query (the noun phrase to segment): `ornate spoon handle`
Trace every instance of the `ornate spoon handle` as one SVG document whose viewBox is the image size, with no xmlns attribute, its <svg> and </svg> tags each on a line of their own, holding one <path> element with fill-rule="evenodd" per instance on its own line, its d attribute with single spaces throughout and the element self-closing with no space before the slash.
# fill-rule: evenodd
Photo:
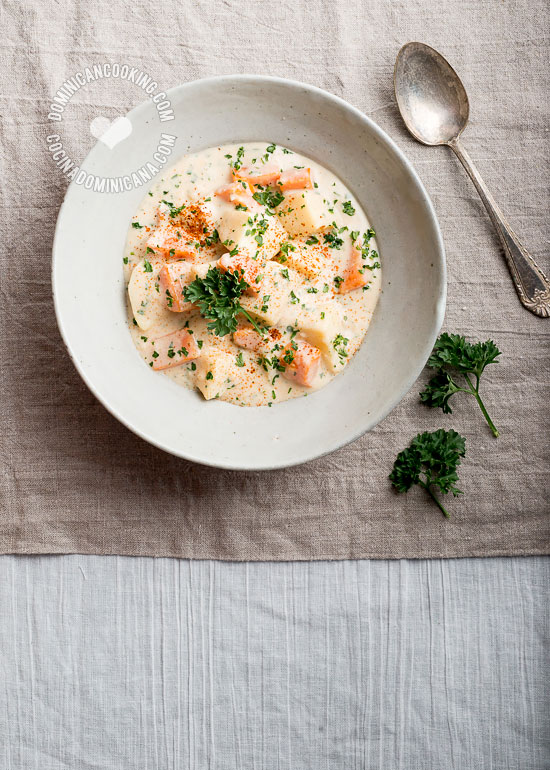
<svg viewBox="0 0 550 770">
<path fill-rule="evenodd" d="M 516 235 L 506 221 L 505 217 L 487 188 L 471 159 L 457 138 L 448 143 L 464 167 L 474 184 L 500 237 L 507 263 L 520 300 L 525 307 L 533 313 L 540 317 L 550 317 L 550 283 L 543 272 L 521 243 Z"/>
</svg>

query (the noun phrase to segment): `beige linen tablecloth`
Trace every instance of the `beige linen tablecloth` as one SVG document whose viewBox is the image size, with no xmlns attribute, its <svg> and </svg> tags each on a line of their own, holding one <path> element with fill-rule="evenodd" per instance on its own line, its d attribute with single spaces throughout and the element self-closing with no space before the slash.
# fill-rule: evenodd
<svg viewBox="0 0 550 770">
<path fill-rule="evenodd" d="M 471 97 L 472 121 L 464 140 L 487 182 L 539 263 L 548 271 L 548 219 L 548 14 L 543 0 L 361 2 L 275 3 L 101 1 L 92 3 L 4 2 L 1 45 L 2 242 L 1 301 L 1 421 L 0 552 L 135 554 L 245 560 L 277 560 L 420 557 L 547 553 L 549 549 L 548 372 L 550 322 L 536 318 L 520 306 L 489 222 L 473 188 L 449 150 L 424 148 L 406 135 L 395 107 L 391 72 L 399 46 L 414 38 L 439 48 L 460 73 Z M 125 62 L 151 74 L 165 88 L 206 75 L 239 72 L 273 74 L 302 80 L 332 91 L 363 110 L 391 135 L 415 165 L 435 204 L 448 251 L 449 291 L 445 329 L 481 339 L 492 337 L 503 351 L 502 363 L 489 369 L 483 383 L 485 401 L 502 435 L 494 441 L 472 399 L 457 400 L 453 416 L 422 407 L 417 397 L 426 372 L 404 400 L 375 430 L 333 455 L 291 470 L 259 473 L 221 472 L 181 461 L 150 446 L 122 427 L 89 393 L 66 354 L 55 323 L 50 287 L 50 257 L 56 216 L 67 185 L 45 149 L 49 99 L 66 78 L 90 64 Z M 468 453 L 460 472 L 463 497 L 449 501 L 453 519 L 446 521 L 419 489 L 397 497 L 386 480 L 395 456 L 418 431 L 454 427 L 467 438 Z M 132 85 L 113 79 L 81 88 L 65 111 L 62 130 L 66 149 L 80 162 L 93 144 L 89 123 L 100 114 L 114 119 L 143 99 L 140 91 Z"/>
</svg>

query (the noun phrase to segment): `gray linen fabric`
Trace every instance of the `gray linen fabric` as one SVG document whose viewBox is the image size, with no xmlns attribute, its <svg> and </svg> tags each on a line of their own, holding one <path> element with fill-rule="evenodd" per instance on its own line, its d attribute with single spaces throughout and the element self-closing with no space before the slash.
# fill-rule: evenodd
<svg viewBox="0 0 550 770">
<path fill-rule="evenodd" d="M 0 767 L 4 770 L 462 770 L 546 770 L 550 765 L 550 672 L 548 665 L 550 561 L 544 558 L 425 561 L 237 564 L 142 558 L 65 556 L 57 557 L 0 557 Z"/>
<path fill-rule="evenodd" d="M 346 2 L 191 2 L 100 0 L 92 2 L 5 1 L 2 6 L 1 136 L 2 261 L 0 442 L 3 464 L 0 486 L 0 552 L 72 552 L 169 555 L 201 558 L 279 560 L 527 554 L 548 552 L 548 340 L 550 325 L 521 309 L 487 218 L 469 181 L 448 150 L 421 147 L 404 132 L 392 95 L 392 68 L 398 48 L 409 39 L 422 39 L 442 51 L 461 74 L 472 99 L 472 124 L 465 135 L 466 146 L 516 228 L 543 267 L 549 270 L 547 237 L 548 105 L 547 4 L 541 0 Z M 418 404 L 419 382 L 398 408 L 370 434 L 328 457 L 289 471 L 249 474 L 213 471 L 167 456 L 129 433 L 98 404 L 78 377 L 61 343 L 53 314 L 49 273 L 54 224 L 67 185 L 46 151 L 47 114 L 51 97 L 66 78 L 90 63 L 125 62 L 149 72 L 164 88 L 210 74 L 249 72 L 274 74 L 307 81 L 344 97 L 374 118 L 411 158 L 434 200 L 448 250 L 449 298 L 445 328 L 477 338 L 493 337 L 504 352 L 501 364 L 489 370 L 483 395 L 503 437 L 494 441 L 473 401 L 463 398 L 450 418 Z M 447 523 L 418 489 L 398 498 L 386 480 L 395 456 L 418 431 L 453 426 L 467 437 L 468 454 L 460 475 L 464 498 L 450 502 L 454 518 Z M 143 98 L 136 86 L 111 79 L 82 88 L 66 109 L 62 129 L 66 149 L 79 161 L 94 144 L 88 125 L 94 117 L 122 115 Z"/>
</svg>

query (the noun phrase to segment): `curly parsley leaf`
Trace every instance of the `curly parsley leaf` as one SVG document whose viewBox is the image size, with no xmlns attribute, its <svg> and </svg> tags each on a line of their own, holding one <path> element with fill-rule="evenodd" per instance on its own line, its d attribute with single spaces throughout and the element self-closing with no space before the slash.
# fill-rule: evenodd
<svg viewBox="0 0 550 770">
<path fill-rule="evenodd" d="M 498 437 L 499 433 L 492 421 L 479 394 L 480 379 L 486 367 L 492 363 L 498 363 L 497 359 L 501 352 L 492 340 L 474 343 L 469 343 L 461 335 L 444 333 L 438 339 L 427 364 L 431 368 L 437 369 L 437 373 L 430 379 L 425 388 L 420 394 L 421 401 L 430 407 L 439 407 L 446 413 L 453 413 L 449 401 L 456 392 L 463 392 L 474 396 L 494 436 Z M 456 374 L 462 375 L 465 382 L 456 379 Z M 453 376 L 448 370 L 454 370 Z"/>
<path fill-rule="evenodd" d="M 435 494 L 435 489 L 444 494 L 452 493 L 455 497 L 463 493 L 455 486 L 458 479 L 457 468 L 465 454 L 465 439 L 455 431 L 439 429 L 433 432 L 420 433 L 414 438 L 409 447 L 398 454 L 392 472 L 389 477 L 397 492 L 406 493 L 413 485 L 419 485 L 430 495 L 445 516 L 449 519 L 450 515 Z"/>
<path fill-rule="evenodd" d="M 241 306 L 239 299 L 249 285 L 237 271 L 222 272 L 219 268 L 210 267 L 205 278 L 198 277 L 184 289 L 183 293 L 186 300 L 192 302 L 197 305 L 202 315 L 211 321 L 208 325 L 208 329 L 212 330 L 219 336 L 224 336 L 235 331 L 237 327 L 237 317 L 239 313 L 244 315 L 250 322 L 259 334 L 263 336 L 263 331 L 245 309 Z"/>
</svg>

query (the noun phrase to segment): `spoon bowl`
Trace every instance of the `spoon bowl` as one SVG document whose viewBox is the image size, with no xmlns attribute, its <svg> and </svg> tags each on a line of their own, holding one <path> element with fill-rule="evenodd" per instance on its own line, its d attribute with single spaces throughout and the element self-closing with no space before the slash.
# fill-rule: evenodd
<svg viewBox="0 0 550 770">
<path fill-rule="evenodd" d="M 429 46 L 415 41 L 403 46 L 398 54 L 394 71 L 394 79 L 395 91 L 399 109 L 408 129 L 419 142 L 432 146 L 446 144 L 458 137 L 467 125 L 469 114 L 469 101 L 463 84 L 455 71 L 442 55 Z"/>
</svg>

